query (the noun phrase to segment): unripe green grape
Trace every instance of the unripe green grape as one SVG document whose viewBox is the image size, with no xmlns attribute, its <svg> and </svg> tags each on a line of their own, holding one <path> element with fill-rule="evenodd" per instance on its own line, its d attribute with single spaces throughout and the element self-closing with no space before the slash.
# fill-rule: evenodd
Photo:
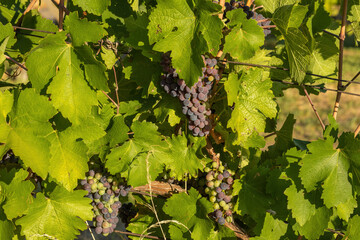
<svg viewBox="0 0 360 240">
<path fill-rule="evenodd" d="M 104 187 L 103 183 L 100 182 L 98 183 L 97 184 L 98 189 L 103 189 Z"/>
<path fill-rule="evenodd" d="M 207 185 L 209 188 L 213 188 L 214 186 L 214 182 L 212 181 L 208 182 L 207 181 Z"/>
<path fill-rule="evenodd" d="M 223 172 L 225 168 L 222 164 L 219 168 L 219 171 L 222 172 Z"/>
<path fill-rule="evenodd" d="M 210 202 L 214 202 L 213 203 L 216 201 L 216 197 L 215 196 L 211 196 L 210 198 Z"/>
<path fill-rule="evenodd" d="M 222 208 L 223 207 L 226 205 L 226 202 L 222 200 L 222 202 L 221 200 L 219 204 Z"/>
<path fill-rule="evenodd" d="M 214 187 L 219 187 L 221 183 L 221 181 L 217 180 L 214 182 Z"/>
<path fill-rule="evenodd" d="M 101 179 L 102 175 L 100 173 L 96 173 L 95 176 L 96 179 L 99 180 Z"/>
<path fill-rule="evenodd" d="M 212 165 L 213 168 L 218 168 L 218 163 L 217 162 L 213 162 Z"/>
<path fill-rule="evenodd" d="M 211 194 L 212 196 L 216 196 L 217 194 L 217 192 L 213 190 L 212 189 Z"/>
<path fill-rule="evenodd" d="M 229 223 L 233 222 L 232 221 L 232 217 L 231 216 L 227 216 L 229 217 L 226 217 L 226 221 Z"/>
<path fill-rule="evenodd" d="M 91 186 L 91 190 L 97 190 L 97 184 L 92 184 Z"/>
<path fill-rule="evenodd" d="M 115 202 L 119 201 L 119 197 L 115 197 L 114 199 L 114 203 Z"/>
<path fill-rule="evenodd" d="M 203 170 L 208 173 L 209 172 L 212 170 L 208 167 L 207 167 Z"/>
<path fill-rule="evenodd" d="M 87 179 L 88 180 L 93 179 L 93 177 L 92 176 L 88 176 Z"/>
<path fill-rule="evenodd" d="M 105 194 L 105 190 L 101 189 L 103 190 L 99 190 L 98 194 L 99 192 L 99 196 L 100 194 L 101 196 Z"/>
<path fill-rule="evenodd" d="M 223 209 L 224 210 L 226 211 L 229 210 L 229 205 L 227 204 L 226 203 L 223 207 L 222 205 Z"/>
<path fill-rule="evenodd" d="M 207 187 L 205 189 L 205 193 L 208 194 L 209 194 L 211 190 L 209 189 L 211 188 Z"/>
<path fill-rule="evenodd" d="M 108 210 L 110 214 L 114 211 L 113 210 L 110 206 L 108 209 Z"/>
<path fill-rule="evenodd" d="M 99 203 L 100 201 L 100 199 L 95 199 L 93 200 L 95 203 Z"/>
<path fill-rule="evenodd" d="M 114 199 L 115 198 L 110 198 L 109 203 L 109 204 L 113 204 L 115 202 Z"/>
<path fill-rule="evenodd" d="M 216 210 L 220 208 L 220 205 L 218 203 L 214 203 L 213 206 L 214 210 Z"/>
<path fill-rule="evenodd" d="M 113 178 L 111 176 L 107 178 L 107 180 L 109 183 L 113 182 Z"/>
</svg>

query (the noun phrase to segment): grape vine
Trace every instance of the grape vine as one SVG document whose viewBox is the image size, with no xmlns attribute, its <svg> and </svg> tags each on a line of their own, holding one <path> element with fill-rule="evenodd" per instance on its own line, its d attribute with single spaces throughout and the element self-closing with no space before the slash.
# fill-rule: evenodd
<svg viewBox="0 0 360 240">
<path fill-rule="evenodd" d="M 358 73 L 351 79 L 344 79 L 344 39 L 351 35 L 357 43 L 360 38 L 359 1 L 298 1 L 172 0 L 122 1 L 86 0 L 53 1 L 54 6 L 50 9 L 47 1 L 13 0 L 0 2 L 0 179 L 0 239 L 86 239 L 91 234 L 92 239 L 116 239 L 128 236 L 132 239 L 192 239 L 196 240 L 249 239 L 348 240 L 360 239 L 359 193 L 360 185 L 359 172 L 360 126 L 352 132 L 345 132 L 336 120 L 342 93 L 354 98 L 360 95 L 350 91 L 348 86 L 358 84 Z M 277 101 L 282 98 L 292 104 L 291 96 L 284 94 L 289 89 L 298 90 L 320 123 L 317 140 L 294 139 L 293 131 L 297 116 L 290 113 L 284 122 L 280 116 L 284 109 Z M 337 92 L 332 116 L 325 120 L 324 107 L 318 109 L 311 97 L 323 98 L 329 91 Z M 337 89 L 328 83 L 338 81 Z"/>
</svg>

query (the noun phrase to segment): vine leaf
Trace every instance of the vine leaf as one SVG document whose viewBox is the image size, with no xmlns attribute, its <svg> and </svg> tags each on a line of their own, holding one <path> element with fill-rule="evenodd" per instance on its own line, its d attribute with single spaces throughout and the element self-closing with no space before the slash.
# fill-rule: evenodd
<svg viewBox="0 0 360 240">
<path fill-rule="evenodd" d="M 184 193 L 177 194 L 168 199 L 165 204 L 163 208 L 164 212 L 176 220 L 188 227 L 192 231 L 191 235 L 192 239 L 207 239 L 213 226 L 212 221 L 208 218 L 208 214 L 213 210 L 212 205 L 209 201 L 204 198 L 192 187 L 188 192 L 188 194 Z M 189 231 L 182 227 L 184 233 Z M 179 203 L 181 203 L 181 207 L 179 210 Z M 180 226 L 177 225 L 176 228 Z"/>
<path fill-rule="evenodd" d="M 13 222 L 8 220 L 2 208 L 0 208 L 0 236 L 1 236 L 5 239 L 12 239 L 14 235 L 15 226 L 14 226 Z M 1 185 L 0 188 L 1 190 Z"/>
<path fill-rule="evenodd" d="M 50 194 L 48 198 L 42 193 L 38 193 L 34 201 L 30 206 L 25 216 L 16 221 L 16 224 L 21 225 L 21 233 L 26 236 L 27 239 L 41 239 L 41 236 L 47 235 L 59 239 L 74 239 L 76 235 L 80 234 L 79 230 L 85 230 L 87 227 L 85 221 L 90 220 L 93 218 L 92 208 L 90 199 L 83 196 L 87 194 L 87 192 L 83 190 L 77 190 L 73 192 L 69 192 L 58 185 Z"/>
<path fill-rule="evenodd" d="M 78 14 L 77 12 L 73 12 L 68 15 L 64 22 L 66 29 L 70 34 L 71 35 L 72 43 L 75 47 L 81 46 L 86 42 L 96 42 L 102 38 L 106 35 L 106 32 L 101 25 L 100 25 L 95 22 L 89 22 L 86 18 L 84 19 L 79 19 Z"/>
<path fill-rule="evenodd" d="M 320 236 L 324 234 L 324 231 L 328 226 L 330 219 L 331 214 L 332 212 L 324 206 L 320 208 L 316 209 L 315 214 L 303 225 L 305 226 L 300 226 L 297 222 L 293 227 L 294 230 L 299 232 L 299 234 L 305 237 L 309 240 L 315 240 L 319 239 Z"/>
<path fill-rule="evenodd" d="M 200 159 L 196 156 L 196 152 L 206 145 L 205 139 L 201 138 L 194 143 L 188 143 L 188 140 L 185 135 L 181 136 L 174 136 L 173 134 L 172 139 L 166 140 L 169 144 L 169 155 L 168 159 L 177 159 L 173 161 L 166 162 L 166 167 L 171 170 L 172 173 L 175 173 L 180 180 L 184 174 L 188 173 L 193 176 L 197 174 L 198 170 L 203 168 Z"/>
<path fill-rule="evenodd" d="M 110 6 L 111 2 L 111 0 L 75 0 L 72 2 L 76 5 L 77 5 L 83 9 L 83 10 L 96 15 L 100 15 Z"/>
<path fill-rule="evenodd" d="M 356 0 L 352 1 L 350 1 L 349 8 L 348 21 L 350 21 L 357 41 L 360 41 L 360 2 Z"/>
<path fill-rule="evenodd" d="M 314 190 L 317 183 L 320 182 L 325 182 L 322 186 L 323 189 L 322 198 L 325 204 L 328 208 L 335 207 L 342 203 L 346 203 L 353 198 L 352 193 L 352 187 L 348 179 L 348 171 L 350 164 L 348 157 L 339 149 L 333 149 L 333 140 L 330 136 L 327 140 L 319 140 L 308 144 L 309 153 L 303 159 L 303 166 L 301 167 L 299 175 L 306 190 L 310 191 Z"/>
<path fill-rule="evenodd" d="M 346 233 L 345 237 L 348 237 L 350 239 L 357 239 L 360 234 L 360 216 L 358 215 L 354 215 L 350 220 L 348 224 Z"/>
<path fill-rule="evenodd" d="M 20 93 L 18 100 L 14 104 L 12 111 L 9 114 L 11 123 L 2 125 L 7 128 L 8 135 L 5 142 L 8 147 L 13 150 L 14 154 L 20 157 L 26 166 L 29 167 L 40 176 L 45 179 L 48 173 L 50 154 L 49 152 L 50 144 L 46 137 L 53 132 L 51 125 L 48 121 L 51 117 L 55 115 L 56 111 L 50 103 L 47 98 L 36 94 L 34 89 L 26 89 Z M 0 133 L 4 131 L 3 127 Z"/>
<path fill-rule="evenodd" d="M 261 231 L 261 235 L 252 239 L 257 240 L 277 240 L 286 233 L 288 227 L 286 223 L 280 220 L 274 219 L 272 215 L 270 213 L 266 213 L 266 215 L 263 227 Z"/>
<path fill-rule="evenodd" d="M 235 103 L 235 107 L 231 114 L 231 116 L 227 126 L 237 133 L 237 138 L 234 142 L 234 144 L 239 144 L 246 141 L 254 131 L 263 132 L 265 129 L 267 117 L 274 118 L 277 113 L 276 107 L 277 103 L 273 100 L 274 96 L 271 90 L 272 83 L 269 79 L 265 79 L 264 72 L 260 69 L 251 69 L 246 73 L 242 73 L 240 77 L 234 73 L 229 74 L 228 80 L 225 83 L 225 89 L 228 94 L 228 105 L 231 106 Z"/>
<path fill-rule="evenodd" d="M 139 122 L 137 121 L 132 124 L 131 128 L 134 133 L 134 137 L 119 147 L 112 150 L 110 154 L 107 157 L 108 161 L 106 162 L 106 166 L 111 174 L 121 173 L 125 177 L 127 178 L 130 185 L 134 187 L 147 184 L 148 171 L 151 179 L 154 180 L 163 170 L 163 165 L 166 160 L 167 154 L 167 144 L 163 141 L 161 136 L 157 129 L 157 125 L 147 122 Z"/>
<path fill-rule="evenodd" d="M 230 19 L 229 26 L 233 26 L 230 33 L 225 37 L 224 53 L 230 53 L 231 56 L 239 60 L 244 60 L 249 59 L 254 56 L 256 52 L 260 47 L 264 45 L 265 37 L 263 33 L 263 29 L 259 26 L 257 24 L 256 20 L 252 19 L 247 19 L 245 14 L 242 9 L 237 9 L 227 13 L 226 17 Z"/>
<path fill-rule="evenodd" d="M 210 233 L 208 240 L 215 240 L 232 239 L 236 239 L 236 237 L 234 231 L 233 231 L 228 228 L 223 226 L 219 226 L 218 230 L 217 231 L 213 230 Z"/>
<path fill-rule="evenodd" d="M 295 185 L 292 185 L 286 189 L 284 193 L 287 196 L 288 200 L 287 207 L 292 211 L 292 215 L 296 220 L 299 225 L 302 226 L 315 214 L 315 205 L 312 205 L 309 200 L 305 199 L 304 195 L 304 191 L 302 190 L 298 192 Z"/>
<path fill-rule="evenodd" d="M 276 9 L 277 9 L 283 6 L 293 4 L 297 2 L 297 0 L 258 0 L 257 3 L 259 5 L 263 5 L 265 10 L 271 12 L 269 13 L 274 13 Z"/>
<path fill-rule="evenodd" d="M 1 195 L 5 198 L 5 202 L 2 206 L 7 218 L 10 220 L 20 216 L 24 214 L 33 200 L 31 193 L 35 188 L 34 184 L 29 181 L 24 181 L 29 174 L 26 170 L 21 169 L 17 172 L 16 169 L 13 169 L 9 172 L 6 171 L 6 169 L 0 169 L 0 188 L 2 188 Z"/>
<path fill-rule="evenodd" d="M 78 125 L 84 120 L 84 116 L 90 115 L 92 106 L 97 104 L 97 100 L 95 91 L 93 91 L 85 80 L 83 71 L 81 69 L 81 62 L 80 58 L 86 58 L 90 59 L 88 46 L 84 46 L 80 48 L 75 49 L 69 44 L 65 43 L 66 33 L 62 32 L 55 35 L 50 35 L 41 42 L 39 46 L 31 53 L 26 62 L 29 69 L 29 78 L 34 87 L 39 91 L 53 78 L 49 86 L 48 85 L 47 93 L 51 94 L 52 104 L 61 111 L 62 115 L 70 120 L 74 125 Z M 107 79 L 103 76 L 102 78 L 91 78 L 87 80 L 95 87 L 103 88 L 103 81 Z M 88 77 L 93 71 L 86 70 L 91 64 L 85 64 L 85 72 Z M 101 74 L 97 74 L 93 77 L 101 76 Z M 41 64 L 41 69 L 37 66 Z M 97 72 L 101 71 L 101 66 Z M 57 68 L 59 68 L 57 73 Z"/>
<path fill-rule="evenodd" d="M 221 42 L 222 35 L 221 30 L 223 26 L 222 22 L 215 13 L 219 12 L 221 8 L 219 5 L 205 0 L 198 0 L 191 2 L 184 0 L 159 0 L 157 7 L 150 15 L 150 23 L 148 27 L 150 44 L 155 44 L 153 49 L 157 51 L 166 52 L 171 51 L 172 63 L 181 78 L 185 80 L 188 86 L 191 86 L 198 81 L 198 77 L 202 74 L 203 61 L 201 54 L 209 52 L 215 56 Z"/>
<path fill-rule="evenodd" d="M 51 155 L 49 167 L 49 174 L 64 186 L 68 191 L 72 191 L 78 184 L 78 179 L 85 179 L 85 173 L 88 169 L 87 162 L 88 159 L 87 154 L 88 149 L 83 141 L 79 141 L 73 136 L 72 132 L 72 128 L 68 128 L 68 129 L 62 132 L 57 132 L 49 136 L 48 139 L 51 143 L 50 151 Z"/>
<path fill-rule="evenodd" d="M 310 61 L 310 57 L 311 53 L 310 49 L 308 45 L 309 41 L 302 31 L 299 28 L 308 10 L 307 6 L 297 5 L 288 5 L 277 9 L 274 13 L 273 17 L 273 21 L 284 37 L 288 59 L 290 67 L 290 74 L 292 79 L 300 84 L 304 80 Z"/>
</svg>

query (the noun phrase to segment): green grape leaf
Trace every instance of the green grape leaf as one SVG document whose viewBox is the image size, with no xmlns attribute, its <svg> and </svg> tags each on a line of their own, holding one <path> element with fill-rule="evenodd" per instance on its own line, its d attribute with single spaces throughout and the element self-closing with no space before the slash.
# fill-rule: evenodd
<svg viewBox="0 0 360 240">
<path fill-rule="evenodd" d="M 335 43 L 336 39 L 333 37 L 325 33 L 322 34 L 315 37 L 315 46 L 311 54 L 310 64 L 308 70 L 308 71 L 319 75 L 328 76 L 335 75 L 336 70 L 337 66 L 337 59 L 339 50 L 337 44 Z M 316 80 L 320 79 L 316 77 L 311 77 Z"/>
<path fill-rule="evenodd" d="M 296 222 L 294 226 L 293 224 L 293 229 L 299 233 L 301 235 L 305 237 L 309 240 L 318 240 L 320 236 L 324 234 L 324 230 L 328 227 L 329 220 L 330 222 L 331 211 L 325 207 L 322 207 L 317 209 L 314 215 L 302 226 L 301 226 L 297 223 Z"/>
<path fill-rule="evenodd" d="M 156 8 L 149 17 L 150 23 L 148 27 L 150 44 L 155 43 L 153 50 L 164 52 L 171 51 L 172 63 L 180 77 L 185 80 L 188 86 L 191 86 L 198 81 L 198 77 L 202 75 L 203 60 L 201 54 L 209 52 L 216 56 L 222 37 L 221 30 L 223 26 L 222 22 L 215 13 L 219 12 L 220 6 L 209 1 L 203 0 L 197 0 L 192 3 L 185 0 L 159 0 Z"/>
<path fill-rule="evenodd" d="M 274 13 L 273 21 L 284 37 L 285 41 L 286 48 L 290 69 L 290 74 L 292 79 L 300 84 L 304 80 L 310 61 L 311 51 L 307 45 L 309 41 L 303 32 L 299 28 L 308 10 L 307 6 L 299 5 L 288 5 L 277 9 Z"/>
<path fill-rule="evenodd" d="M 114 116 L 114 118 L 112 120 L 111 126 L 107 134 L 107 138 L 110 143 L 110 145 L 111 147 L 115 145 L 116 144 L 122 143 L 128 139 L 128 134 L 129 129 L 125 123 L 124 121 L 124 117 L 121 115 L 116 115 L 118 116 Z"/>
<path fill-rule="evenodd" d="M 309 200 L 304 197 L 304 191 L 302 190 L 298 192 L 295 185 L 292 185 L 286 189 L 284 193 L 287 197 L 288 199 L 287 208 L 291 210 L 292 214 L 292 215 L 296 220 L 299 225 L 302 226 L 315 214 L 315 205 L 311 204 Z"/>
<path fill-rule="evenodd" d="M 85 172 L 88 171 L 87 160 L 88 162 L 87 153 L 88 148 L 87 148 L 83 141 L 77 141 L 77 139 L 73 137 L 72 132 L 72 128 L 68 128 L 68 129 L 62 132 L 57 132 L 49 136 L 48 139 L 51 143 L 50 151 L 51 157 L 49 161 L 49 175 L 55 179 L 65 187 L 68 191 L 72 191 L 78 184 L 78 179 L 85 179 Z"/>
<path fill-rule="evenodd" d="M 219 225 L 219 227 L 217 231 L 213 230 L 210 233 L 208 240 L 225 240 L 236 239 L 235 232 L 226 227 Z"/>
<path fill-rule="evenodd" d="M 17 172 L 16 169 L 13 169 L 8 173 L 5 168 L 0 171 L 0 187 L 4 189 L 2 194 L 5 198 L 5 202 L 2 206 L 6 215 L 9 220 L 13 219 L 22 215 L 25 213 L 29 206 L 33 201 L 33 197 L 31 193 L 35 188 L 34 184 L 30 181 L 24 181 L 29 174 L 26 170 L 21 169 Z M 5 179 L 12 175 L 11 182 L 9 179 Z"/>
<path fill-rule="evenodd" d="M 8 114 L 11 110 L 13 105 L 13 100 L 14 102 L 13 95 L 8 91 L 3 91 L 5 92 L 0 91 L 0 107 L 1 105 L 0 112 L 0 143 L 5 143 L 10 130 L 9 126 L 7 125 L 6 118 Z M 1 153 L 0 155 L 1 157 Z"/>
<path fill-rule="evenodd" d="M 0 236 L 4 239 L 12 239 L 12 238 L 14 235 L 15 226 L 14 226 L 13 222 L 8 220 L 2 208 L 0 206 Z M 1 184 L 0 187 L 1 189 Z M 0 192 L 1 194 L 1 190 Z"/>
<path fill-rule="evenodd" d="M 48 121 L 51 117 L 55 115 L 56 111 L 51 105 L 46 97 L 36 94 L 34 89 L 26 89 L 20 93 L 18 100 L 15 103 L 12 110 L 9 115 L 11 120 L 8 126 L 10 128 L 6 143 L 7 146 L 12 149 L 15 155 L 20 157 L 26 166 L 31 168 L 35 172 L 44 179 L 46 178 L 48 172 L 49 166 L 50 153 L 49 152 L 50 144 L 46 137 L 53 132 L 51 125 Z"/>
<path fill-rule="evenodd" d="M 16 224 L 21 225 L 21 233 L 28 239 L 43 239 L 45 235 L 53 237 L 51 238 L 64 239 L 74 239 L 76 235 L 80 234 L 79 230 L 85 230 L 87 227 L 85 221 L 93 219 L 92 207 L 90 204 L 91 200 L 83 196 L 87 194 L 87 191 L 81 190 L 77 190 L 73 192 L 69 192 L 58 185 L 53 192 L 51 192 L 49 197 L 45 197 L 43 193 L 38 193 L 34 201 L 30 206 L 25 216 L 16 221 Z"/>
<path fill-rule="evenodd" d="M 119 147 L 112 149 L 111 153 L 107 157 L 106 166 L 111 174 L 121 173 L 125 177 L 127 178 L 130 185 L 134 187 L 144 185 L 148 183 L 148 178 L 154 180 L 163 170 L 163 165 L 165 161 L 169 161 L 167 157 L 168 146 L 166 142 L 161 140 L 163 139 L 157 129 L 157 125 L 147 122 L 139 122 L 137 121 L 132 124 L 131 128 L 134 133 L 134 137 Z"/>
<path fill-rule="evenodd" d="M 286 223 L 280 220 L 274 219 L 272 215 L 270 213 L 266 213 L 266 215 L 264 223 L 263 228 L 261 231 L 261 235 L 259 237 L 251 238 L 254 240 L 279 240 L 281 236 L 282 236 L 286 233 L 288 226 Z"/>
<path fill-rule="evenodd" d="M 354 198 L 350 198 L 347 202 L 343 203 L 341 203 L 337 206 L 336 210 L 339 217 L 340 218 L 346 221 L 348 221 L 351 215 L 357 207 L 358 206 L 357 202 Z"/>
<path fill-rule="evenodd" d="M 274 96 L 271 90 L 272 83 L 269 79 L 265 79 L 264 71 L 260 69 L 250 69 L 247 73 L 243 73 L 240 77 L 234 73 L 229 74 L 228 80 L 225 83 L 225 89 L 228 94 L 228 105 L 231 106 L 235 103 L 235 107 L 231 114 L 231 118 L 228 122 L 227 126 L 237 133 L 237 138 L 233 144 L 238 144 L 246 140 L 254 131 L 261 132 L 265 131 L 266 121 L 265 121 L 267 117 L 272 118 L 276 117 L 277 111 L 276 107 L 277 103 L 273 100 Z"/>
<path fill-rule="evenodd" d="M 128 79 L 134 80 L 143 90 L 141 94 L 145 97 L 149 96 L 150 94 L 154 95 L 158 92 L 155 86 L 160 80 L 161 71 L 161 67 L 158 63 L 154 62 L 140 54 L 140 51 L 138 51 L 133 53 L 131 60 L 125 62 L 124 64 L 126 67 L 131 66 L 132 72 Z"/>
<path fill-rule="evenodd" d="M 86 18 L 84 19 L 79 19 L 77 12 L 71 12 L 66 18 L 64 22 L 65 29 L 69 32 L 71 36 L 72 44 L 77 47 L 82 45 L 86 42 L 96 42 L 98 41 L 106 35 L 106 31 L 104 30 L 102 26 L 95 22 L 89 22 Z"/>
<path fill-rule="evenodd" d="M 196 152 L 204 146 L 204 141 L 199 141 L 192 143 L 188 142 L 188 140 L 185 135 L 181 136 L 177 136 L 173 135 L 172 138 L 167 140 L 169 144 L 169 155 L 168 160 L 170 160 L 166 162 L 166 167 L 171 170 L 171 172 L 176 174 L 180 179 L 186 172 L 193 176 L 197 174 L 198 170 L 204 167 L 201 163 L 200 159 L 196 156 Z"/>
<path fill-rule="evenodd" d="M 147 51 L 145 52 L 151 51 L 152 47 L 150 46 L 148 32 L 149 18 L 148 14 L 144 14 L 140 15 L 137 15 L 136 18 L 133 16 L 131 16 L 125 19 L 125 24 L 126 28 L 129 33 L 129 37 L 126 37 L 126 42 L 131 45 L 134 49 L 144 50 L 143 53 L 145 55 L 144 51 Z"/>
<path fill-rule="evenodd" d="M 360 41 L 360 2 L 355 0 L 354 1 L 350 1 L 348 13 L 348 21 L 350 21 L 357 41 Z"/>
<path fill-rule="evenodd" d="M 353 198 L 352 193 L 352 187 L 348 179 L 348 171 L 350 164 L 349 160 L 345 154 L 339 149 L 333 149 L 333 138 L 329 138 L 326 140 L 319 140 L 308 144 L 309 153 L 303 159 L 303 164 L 301 167 L 299 175 L 306 190 L 310 191 L 314 190 L 317 183 L 320 182 L 324 182 L 322 186 L 324 190 L 322 194 L 322 198 L 325 204 L 328 208 L 335 207 L 342 203 L 349 201 L 349 199 Z"/>
<path fill-rule="evenodd" d="M 6 48 L 9 38 L 8 36 L 7 38 L 5 38 L 2 42 L 0 46 L 0 64 L 4 64 L 3 63 L 6 59 L 5 55 L 4 55 Z"/>
<path fill-rule="evenodd" d="M 246 15 L 242 9 L 238 9 L 228 12 L 226 16 L 231 20 L 229 24 L 234 26 L 229 34 L 225 38 L 224 53 L 228 53 L 234 58 L 240 60 L 244 60 L 249 59 L 254 56 L 256 52 L 260 47 L 264 45 L 265 36 L 261 27 L 257 25 L 257 21 L 253 19 L 247 20 Z"/>
<path fill-rule="evenodd" d="M 9 47 L 13 46 L 16 41 L 14 29 L 13 30 L 12 24 L 8 23 L 9 24 L 4 25 L 0 23 L 0 42 L 2 42 L 7 38 L 9 37 L 9 39 L 7 43 L 7 47 Z"/>
<path fill-rule="evenodd" d="M 17 32 L 19 32 L 16 37 L 17 41 L 13 48 L 18 48 L 21 53 L 26 54 L 45 37 L 50 34 L 41 32 L 17 29 Z M 39 14 L 36 10 L 32 10 L 25 15 L 22 21 L 21 26 L 26 28 L 42 30 L 52 32 L 58 32 L 58 27 L 51 20 L 43 18 Z"/>
<path fill-rule="evenodd" d="M 309 10 L 310 11 L 312 15 L 308 18 L 307 25 L 310 31 L 310 33 L 313 38 L 313 34 L 320 32 L 327 28 L 331 23 L 332 20 L 329 13 L 324 9 L 324 2 L 319 2 L 315 1 L 314 3 L 310 5 Z"/>
<path fill-rule="evenodd" d="M 265 10 L 271 13 L 273 13 L 279 8 L 283 6 L 293 4 L 297 2 L 297 0 L 257 0 L 257 5 L 263 5 Z"/>
<path fill-rule="evenodd" d="M 96 15 L 101 15 L 108 7 L 111 3 L 111 0 L 73 0 L 73 2 L 76 6 L 77 5 L 83 9 L 83 10 Z"/>
<path fill-rule="evenodd" d="M 350 220 L 348 224 L 346 233 L 345 238 L 348 237 L 350 239 L 357 239 L 360 235 L 360 216 L 358 215 L 354 215 Z"/>
<path fill-rule="evenodd" d="M 73 48 L 73 47 L 65 42 L 66 36 L 65 32 L 61 32 L 47 37 L 40 43 L 39 47 L 34 50 L 27 59 L 26 64 L 29 69 L 28 73 L 30 81 L 37 90 L 40 90 L 53 78 L 47 90 L 47 93 L 51 94 L 52 104 L 61 111 L 62 115 L 70 120 L 75 125 L 81 124 L 83 118 L 91 113 L 91 109 L 93 105 L 97 105 L 96 94 L 88 85 L 84 78 L 84 74 L 80 67 L 81 63 L 78 55 Z M 60 70 L 56 73 L 57 66 Z M 41 69 L 37 66 L 41 64 Z"/>
<path fill-rule="evenodd" d="M 191 237 L 196 240 L 205 239 L 209 237 L 210 232 L 213 227 L 212 221 L 208 218 L 208 214 L 213 210 L 212 205 L 209 201 L 204 198 L 193 188 L 188 191 L 188 195 L 185 193 L 176 194 L 167 200 L 163 208 L 164 212 L 170 216 L 177 220 L 191 230 Z M 179 203 L 181 203 L 181 209 L 179 212 Z M 183 232 L 188 232 L 185 228 Z"/>
</svg>

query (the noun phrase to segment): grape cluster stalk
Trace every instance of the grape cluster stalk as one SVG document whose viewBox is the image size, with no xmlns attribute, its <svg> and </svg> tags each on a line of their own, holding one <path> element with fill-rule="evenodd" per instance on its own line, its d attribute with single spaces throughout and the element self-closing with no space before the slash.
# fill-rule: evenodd
<svg viewBox="0 0 360 240">
<path fill-rule="evenodd" d="M 232 223 L 232 208 L 233 206 L 231 202 L 232 198 L 232 191 L 233 177 L 232 177 L 234 173 L 230 170 L 226 169 L 221 163 L 213 162 L 211 166 L 205 168 L 205 172 L 207 173 L 206 178 L 206 184 L 205 193 L 209 195 L 209 199 L 213 204 L 214 211 L 213 214 L 219 224 L 223 225 L 227 222 Z"/>
<path fill-rule="evenodd" d="M 217 61 L 215 58 L 203 57 L 205 65 L 202 69 L 202 76 L 200 76 L 198 82 L 191 87 L 187 86 L 184 80 L 179 78 L 178 74 L 175 69 L 171 67 L 171 61 L 170 54 L 168 53 L 163 55 L 161 64 L 165 73 L 162 77 L 160 85 L 164 88 L 165 91 L 173 97 L 178 97 L 182 105 L 182 112 L 188 117 L 189 121 L 188 127 L 194 136 L 202 137 L 208 135 L 212 127 L 209 117 L 212 113 L 207 102 L 210 96 L 214 80 L 219 80 L 220 78 L 217 67 Z"/>
<path fill-rule="evenodd" d="M 250 10 L 250 7 L 245 5 L 244 1 L 239 1 L 231 0 L 230 2 L 226 2 L 225 4 L 225 8 L 223 18 L 226 19 L 226 13 L 233 10 L 242 8 L 244 12 L 247 15 L 247 19 L 253 19 L 257 21 L 259 26 L 263 27 L 264 26 L 269 26 L 271 22 L 270 20 L 264 21 L 262 20 L 267 19 L 261 14 L 257 13 L 254 11 Z M 271 34 L 271 30 L 269 29 L 264 28 L 264 32 L 265 36 L 269 36 L 267 35 Z M 213 1 L 216 3 L 218 3 L 218 1 Z"/>
<path fill-rule="evenodd" d="M 94 220 L 96 223 L 95 233 L 106 236 L 113 232 L 116 226 L 119 221 L 118 214 L 122 204 L 119 199 L 121 195 L 121 197 L 126 197 L 131 188 L 131 187 L 121 184 L 115 179 L 110 176 L 108 177 L 104 176 L 100 173 L 95 173 L 95 170 L 90 170 L 84 180 L 81 180 L 81 184 L 83 188 L 88 191 L 87 197 L 91 199 L 92 203 L 94 216 Z"/>
</svg>

